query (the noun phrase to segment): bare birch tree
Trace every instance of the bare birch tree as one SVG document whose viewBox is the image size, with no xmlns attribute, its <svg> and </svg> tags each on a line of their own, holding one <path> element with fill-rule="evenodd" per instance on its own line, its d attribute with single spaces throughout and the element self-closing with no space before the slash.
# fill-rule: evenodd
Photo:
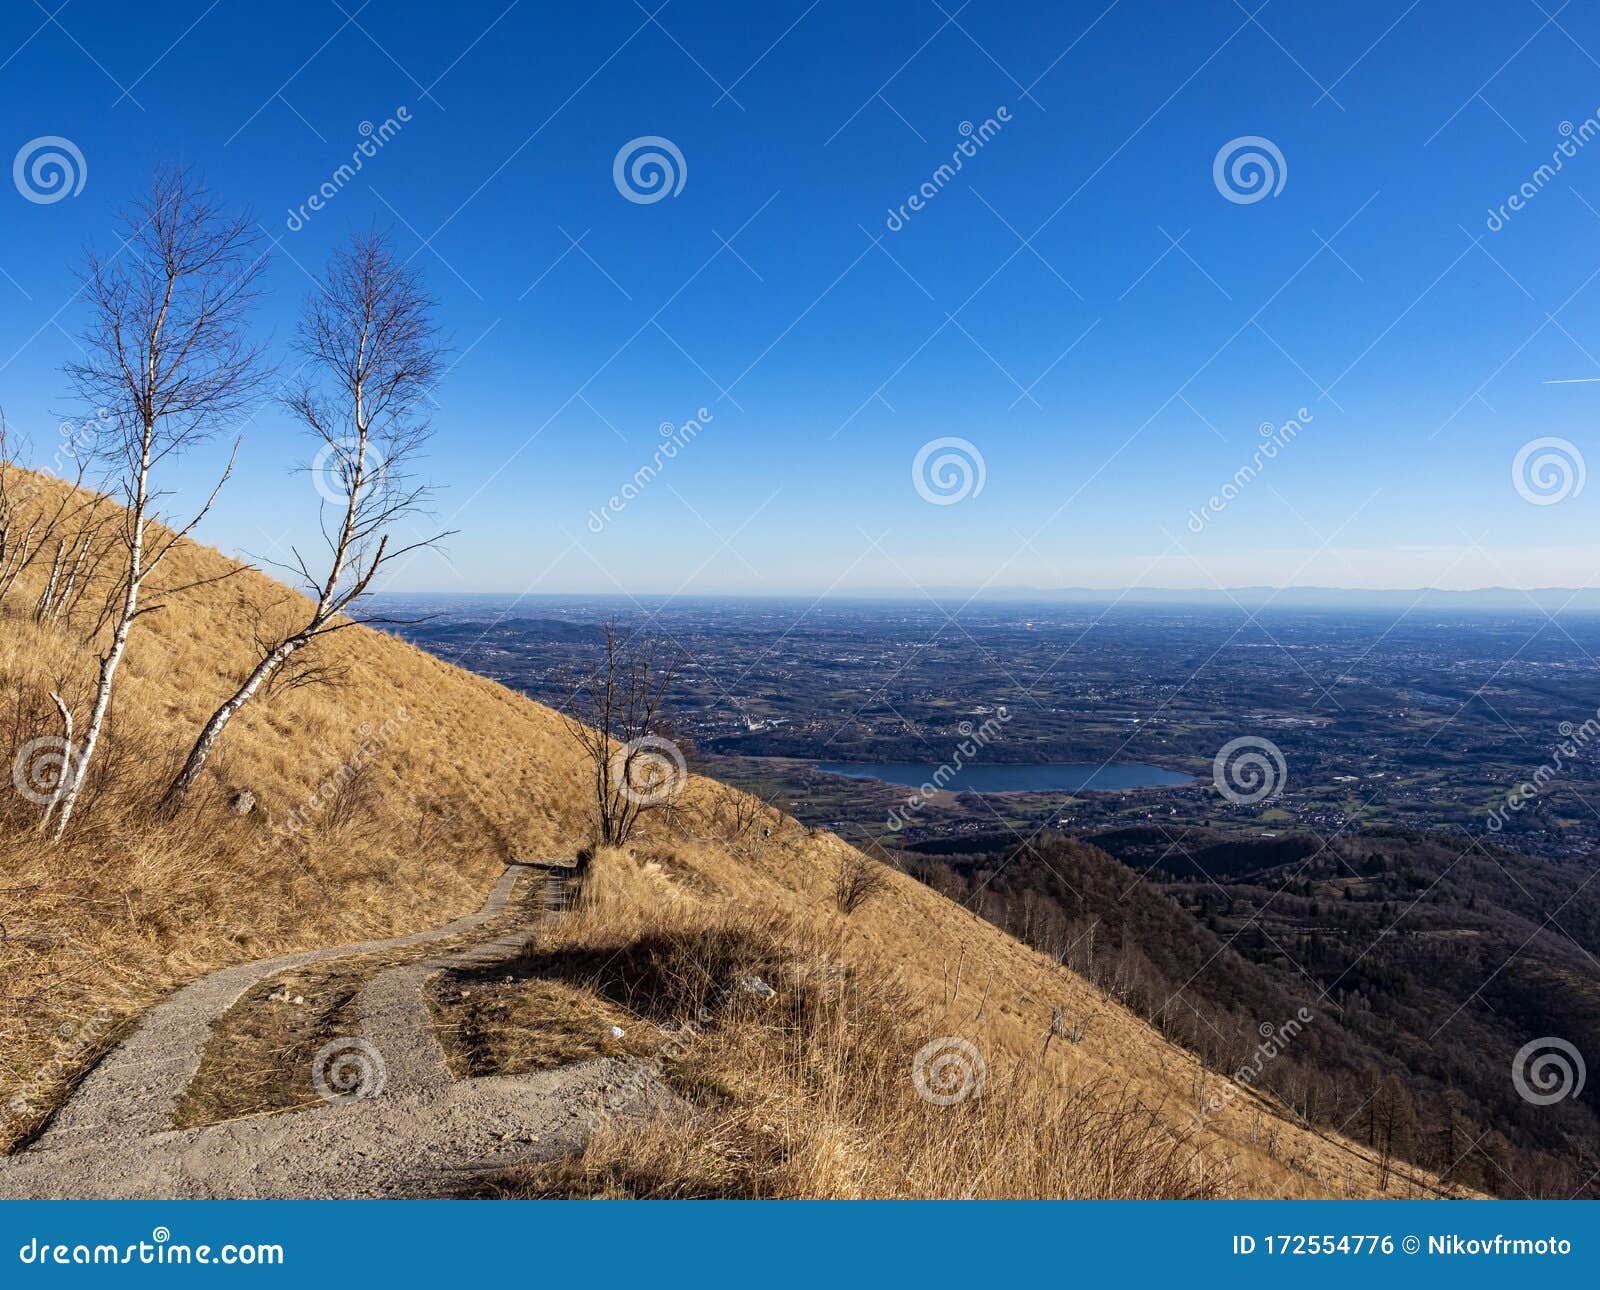
<svg viewBox="0 0 1600 1290">
<path fill-rule="evenodd" d="M 312 377 L 284 400 L 318 445 L 311 472 L 323 499 L 320 530 L 327 549 L 326 564 L 315 574 L 297 549 L 286 568 L 303 584 L 310 602 L 289 630 L 263 639 L 261 656 L 205 724 L 165 795 L 164 807 L 175 808 L 197 779 L 228 723 L 254 696 L 283 677 L 292 658 L 321 638 L 355 624 L 397 621 L 358 612 L 375 578 L 386 565 L 447 535 L 441 533 L 408 542 L 396 540 L 398 522 L 424 508 L 429 489 L 412 480 L 411 469 L 432 431 L 424 404 L 440 373 L 445 349 L 434 321 L 435 302 L 381 234 L 359 234 L 334 255 L 317 289 L 308 297 L 295 343 Z"/>
<path fill-rule="evenodd" d="M 3 411 L 0 409 L 0 604 L 4 603 L 18 581 L 53 543 L 56 553 L 51 581 L 59 579 L 64 547 L 74 549 L 85 532 L 93 529 L 102 498 L 97 495 L 84 498 L 79 491 L 87 468 L 86 460 L 74 456 L 75 475 L 67 488 L 59 490 L 53 503 L 47 496 L 39 500 L 44 489 L 33 479 L 24 477 L 18 462 L 18 453 Z"/>
<path fill-rule="evenodd" d="M 77 523 L 74 531 L 56 539 L 55 551 L 45 583 L 36 599 L 33 612 L 34 622 L 41 624 L 59 624 L 72 619 L 78 606 L 97 582 L 101 566 L 113 555 L 117 544 L 114 537 L 106 537 L 114 519 L 101 512 L 100 505 L 105 499 L 97 494 L 88 505 L 87 513 Z"/>
<path fill-rule="evenodd" d="M 192 170 L 169 165 L 156 169 L 148 195 L 124 208 L 119 217 L 119 250 L 107 257 L 89 251 L 81 285 L 91 316 L 80 342 L 85 357 L 66 368 L 77 393 L 100 417 L 99 451 L 110 463 L 125 506 L 117 534 L 122 556 L 119 580 L 109 603 L 110 640 L 100 658 L 94 698 L 79 748 L 74 749 L 46 814 L 58 839 L 66 829 L 103 733 L 116 676 L 136 618 L 161 607 L 159 600 L 143 600 L 147 584 L 173 549 L 203 519 L 232 469 L 232 458 L 204 504 L 182 527 L 153 530 L 163 496 L 153 481 L 160 468 L 217 431 L 258 397 L 267 374 L 261 346 L 248 338 L 245 325 L 267 259 L 248 215 L 228 212 Z"/>
<path fill-rule="evenodd" d="M 599 841 L 610 846 L 627 842 L 642 813 L 673 803 L 687 780 L 685 760 L 679 747 L 664 732 L 661 703 L 675 673 L 675 664 L 650 637 L 629 633 L 614 619 L 605 623 L 603 644 L 596 664 L 575 690 L 563 717 L 569 734 L 579 746 L 591 768 Z"/>
</svg>

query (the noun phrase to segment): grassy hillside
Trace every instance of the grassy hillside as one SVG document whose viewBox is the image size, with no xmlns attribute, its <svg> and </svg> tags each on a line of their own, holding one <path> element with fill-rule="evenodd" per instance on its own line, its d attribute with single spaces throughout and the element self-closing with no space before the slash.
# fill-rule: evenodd
<svg viewBox="0 0 1600 1290">
<path fill-rule="evenodd" d="M 1572 1197 L 1594 1171 L 1583 1163 L 1595 1139 L 1592 1114 L 1581 1100 L 1534 1108 L 1508 1079 L 1518 1048 L 1531 1034 L 1573 1034 L 1580 1045 L 1594 1032 L 1594 979 L 1578 946 L 1556 940 L 1488 895 L 1497 888 L 1486 884 L 1471 898 L 1442 878 L 1422 901 L 1396 864 L 1384 888 L 1370 852 L 1381 845 L 1421 866 L 1432 853 L 1438 874 L 1471 879 L 1458 854 L 1416 839 L 1344 838 L 1325 859 L 1310 839 L 1298 863 L 1229 875 L 1252 853 L 1267 860 L 1284 852 L 1283 840 L 1197 838 L 1219 862 L 1218 877 L 1189 878 L 1192 860 L 1164 854 L 1196 835 L 1154 828 L 1100 836 L 1108 846 L 1127 848 L 1129 865 L 1084 840 L 1046 831 L 1023 845 L 995 835 L 995 850 L 960 853 L 946 847 L 907 859 L 907 870 L 1098 984 L 1218 1071 L 1236 1070 L 1257 1045 L 1259 1019 L 1290 1017 L 1306 1006 L 1318 1019 L 1261 1074 L 1261 1085 L 1312 1122 L 1373 1143 L 1386 1134 L 1392 1100 L 1395 1153 L 1460 1182 L 1504 1195 Z M 1400 1091 L 1380 1094 L 1387 1076 L 1399 1079 Z M 1163 862 L 1185 873 L 1179 880 L 1162 877 Z"/>
<path fill-rule="evenodd" d="M 11 1101 L 6 1137 L 14 1143 L 137 1013 L 175 985 L 224 964 L 303 947 L 431 926 L 474 907 L 509 857 L 570 853 L 590 841 L 582 766 L 555 713 L 388 636 L 356 627 L 318 645 L 325 683 L 286 689 L 238 717 L 196 796 L 176 819 L 158 820 L 149 808 L 197 729 L 292 603 L 286 588 L 201 546 L 185 542 L 161 571 L 167 586 L 210 580 L 137 623 L 114 705 L 107 746 L 67 840 L 51 847 L 33 830 L 40 808 L 15 792 L 0 793 L 0 973 L 0 1104 Z M 768 1072 L 760 1087 L 731 1079 L 715 1114 L 752 1124 L 764 1097 L 779 1097 L 807 1126 L 806 1169 L 796 1172 L 795 1151 L 777 1150 L 771 1176 L 741 1194 L 882 1192 L 967 1193 L 1338 1195 L 1375 1193 L 1380 1170 L 1366 1149 L 1299 1127 L 1278 1104 L 1245 1090 L 1229 1097 L 1193 1057 L 1079 977 L 905 874 L 889 872 L 885 889 L 848 917 L 832 901 L 837 867 L 855 854 L 840 839 L 781 818 L 736 837 L 728 823 L 733 790 L 696 778 L 672 812 L 655 813 L 629 853 L 608 853 L 595 878 L 604 899 L 563 934 L 621 948 L 669 931 L 681 945 L 740 926 L 783 959 L 774 976 L 821 955 L 853 984 L 816 1029 L 726 1027 L 707 1059 Z M 0 712 L 9 754 L 57 728 L 49 690 L 85 711 L 94 669 L 93 598 L 74 622 L 43 628 L 30 620 L 41 567 L 28 570 L 0 607 Z M 970 1107 L 932 1108 L 918 1101 L 902 1050 L 916 1037 L 962 1037 L 984 1055 L 989 1087 Z M 817 1073 L 874 1071 L 870 1107 Z M 663 1168 L 682 1162 L 669 1134 L 652 1149 Z M 255 794 L 257 809 L 241 816 L 228 805 L 238 789 Z M 900 1154 L 866 1177 L 861 1152 Z M 1199 1133 L 1183 1129 L 1201 1104 L 1218 1101 Z M 1425 1184 L 1397 1175 L 1388 1194 L 1412 1194 Z M 1044 1045 L 1058 1009 L 1071 1034 Z M 40 480 L 36 502 L 61 485 Z"/>
<path fill-rule="evenodd" d="M 1594 1155 L 1600 1148 L 1600 1102 L 1592 1085 L 1550 1105 L 1530 1104 L 1507 1077 L 1523 1044 L 1537 1036 L 1561 1036 L 1586 1053 L 1600 1043 L 1600 900 L 1590 863 L 1534 857 L 1452 835 L 1377 829 L 1332 840 L 1293 834 L 1266 841 L 1200 831 L 1128 829 L 1095 840 L 1124 858 L 1197 927 L 1228 941 L 1251 966 L 1310 996 L 1325 988 L 1336 1023 L 1319 1036 L 1329 1042 L 1314 1058 L 1323 1077 L 1346 1078 L 1375 1063 L 1399 1072 L 1418 1108 L 1423 1162 L 1438 1161 L 1453 1126 L 1481 1144 L 1464 1162 L 1475 1182 L 1513 1197 L 1594 1195 Z M 1204 876 L 1176 857 L 1180 850 L 1207 872 Z"/>
</svg>

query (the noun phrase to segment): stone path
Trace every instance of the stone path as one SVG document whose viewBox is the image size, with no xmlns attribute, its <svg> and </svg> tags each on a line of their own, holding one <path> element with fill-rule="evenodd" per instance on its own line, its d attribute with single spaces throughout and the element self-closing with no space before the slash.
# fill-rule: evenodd
<svg viewBox="0 0 1600 1290">
<path fill-rule="evenodd" d="M 573 860 L 511 865 L 478 912 L 428 932 L 273 958 L 223 969 L 183 988 L 148 1012 L 134 1032 L 101 1061 L 29 1149 L 0 1161 L 0 1198 L 47 1197 L 161 1198 L 372 1197 L 437 1195 L 474 1172 L 509 1163 L 550 1158 L 582 1148 L 596 1111 L 627 1115 L 665 1104 L 666 1095 L 636 1060 L 601 1059 L 530 1075 L 453 1080 L 422 993 L 428 977 L 443 969 L 493 962 L 516 953 L 543 919 L 560 911 Z M 309 1109 L 184 1130 L 170 1129 L 173 1112 L 200 1065 L 214 1022 L 262 979 L 310 964 L 457 937 L 504 915 L 520 877 L 543 883 L 543 908 L 489 939 L 437 957 L 379 971 L 356 1001 L 362 1035 L 343 1041 L 326 1066 L 325 1096 L 340 1098 Z"/>
</svg>

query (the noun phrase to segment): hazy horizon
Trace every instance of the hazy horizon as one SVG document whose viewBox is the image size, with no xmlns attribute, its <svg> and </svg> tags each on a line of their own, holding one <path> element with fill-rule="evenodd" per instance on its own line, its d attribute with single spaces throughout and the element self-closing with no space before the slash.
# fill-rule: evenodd
<svg viewBox="0 0 1600 1290">
<path fill-rule="evenodd" d="M 958 586 L 907 588 L 880 587 L 831 592 L 706 590 L 689 593 L 662 588 L 629 591 L 595 588 L 581 590 L 528 592 L 508 589 L 463 590 L 446 588 L 386 591 L 375 595 L 380 600 L 451 598 L 536 604 L 543 601 L 683 602 L 769 600 L 789 602 L 882 602 L 959 600 L 969 603 L 1030 605 L 1052 604 L 1176 604 L 1257 605 L 1260 598 L 1292 608 L 1329 600 L 1327 607 L 1374 605 L 1386 608 L 1427 607 L 1432 604 L 1526 609 L 1530 612 L 1600 611 L 1600 588 L 1578 587 L 1513 588 L 1496 586 L 1456 589 L 1427 587 L 1367 588 L 1304 586 L 1237 586 L 1224 588 L 1144 587 L 1001 587 L 981 589 Z"/>
</svg>

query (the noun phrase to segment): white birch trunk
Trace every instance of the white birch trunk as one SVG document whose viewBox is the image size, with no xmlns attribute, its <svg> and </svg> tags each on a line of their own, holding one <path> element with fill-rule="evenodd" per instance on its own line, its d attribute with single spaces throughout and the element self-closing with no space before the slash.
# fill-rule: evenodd
<svg viewBox="0 0 1600 1290">
<path fill-rule="evenodd" d="M 134 497 L 127 581 L 122 606 L 109 647 L 101 658 L 95 698 L 81 748 L 62 775 L 52 807 L 56 812 L 51 837 L 55 842 L 63 836 L 88 773 L 108 712 L 115 676 L 125 651 L 132 624 L 137 614 L 139 596 L 145 574 L 143 563 L 151 434 L 153 428 L 147 424 Z"/>
<path fill-rule="evenodd" d="M 231 719 L 307 640 L 297 635 L 280 645 L 263 657 L 234 694 L 217 709 L 208 720 L 188 755 L 184 765 L 163 796 L 163 808 L 174 807 L 187 792 L 204 767 L 214 745 Z"/>
</svg>

